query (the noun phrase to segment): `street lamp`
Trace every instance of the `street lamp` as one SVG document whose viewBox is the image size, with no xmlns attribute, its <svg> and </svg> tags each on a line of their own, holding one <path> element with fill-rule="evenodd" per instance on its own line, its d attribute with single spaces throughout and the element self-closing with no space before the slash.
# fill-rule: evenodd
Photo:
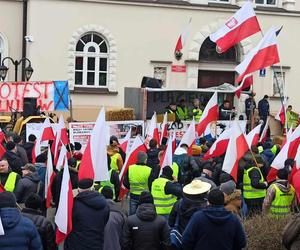
<svg viewBox="0 0 300 250">
<path fill-rule="evenodd" d="M 32 75 L 34 70 L 33 69 L 31 66 L 31 61 L 27 58 L 23 58 L 18 61 L 19 60 L 15 60 L 10 57 L 5 57 L 5 59 L 4 57 L 0 66 L 0 77 L 4 82 L 4 80 L 6 77 L 7 73 L 9 69 L 9 68 L 4 65 L 4 61 L 6 60 L 10 60 L 15 67 L 15 81 L 17 81 L 18 75 L 18 66 L 23 62 L 28 62 L 29 64 L 25 69 L 24 75 L 27 82 L 31 77 Z"/>
</svg>

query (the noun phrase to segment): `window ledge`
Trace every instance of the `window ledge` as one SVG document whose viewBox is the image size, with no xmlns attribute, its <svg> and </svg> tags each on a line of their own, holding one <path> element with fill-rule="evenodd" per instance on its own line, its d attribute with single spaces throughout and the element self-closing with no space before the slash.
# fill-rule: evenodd
<svg viewBox="0 0 300 250">
<path fill-rule="evenodd" d="M 270 98 L 269 96 L 270 100 L 281 100 L 280 96 L 270 96 Z"/>
<path fill-rule="evenodd" d="M 107 88 L 102 88 L 84 87 L 74 87 L 74 90 L 69 91 L 73 94 L 95 94 L 112 95 L 117 95 L 118 93 L 118 91 L 111 91 Z"/>
</svg>

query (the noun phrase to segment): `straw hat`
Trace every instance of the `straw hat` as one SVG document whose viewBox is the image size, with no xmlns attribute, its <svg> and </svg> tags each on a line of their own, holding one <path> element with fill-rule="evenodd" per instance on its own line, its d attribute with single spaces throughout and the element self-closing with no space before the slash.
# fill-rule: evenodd
<svg viewBox="0 0 300 250">
<path fill-rule="evenodd" d="M 183 193 L 187 194 L 188 195 L 197 195 L 205 193 L 209 191 L 211 187 L 211 184 L 204 182 L 200 180 L 193 180 L 191 183 L 183 187 Z"/>
</svg>

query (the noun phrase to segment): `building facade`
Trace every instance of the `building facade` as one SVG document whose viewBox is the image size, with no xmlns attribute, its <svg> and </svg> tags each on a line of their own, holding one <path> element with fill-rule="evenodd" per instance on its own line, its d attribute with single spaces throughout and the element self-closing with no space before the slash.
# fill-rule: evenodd
<svg viewBox="0 0 300 250">
<path fill-rule="evenodd" d="M 25 1 L 9 0 L 0 1 L 0 57 L 10 56 L 17 59 L 25 55 L 31 60 L 34 72 L 30 81 L 68 80 L 70 88 L 74 119 L 79 120 L 93 120 L 101 106 L 124 107 L 124 87 L 139 87 L 143 76 L 155 77 L 163 80 L 164 88 L 177 89 L 196 89 L 218 85 L 225 82 L 233 83 L 235 76 L 234 68 L 261 39 L 262 34 L 258 33 L 243 41 L 225 54 L 217 54 L 214 46 L 207 37 L 216 30 L 243 4 L 243 0 L 74 0 L 31 0 Z M 257 101 L 266 94 L 270 96 L 271 112 L 276 113 L 279 108 L 280 101 L 274 75 L 276 74 L 280 86 L 284 78 L 289 103 L 293 105 L 295 111 L 300 111 L 300 102 L 298 98 L 298 85 L 300 81 L 298 70 L 300 64 L 297 57 L 300 46 L 298 40 L 300 36 L 300 4 L 294 0 L 252 0 L 263 32 L 267 31 L 270 27 L 283 28 L 278 37 L 281 62 L 274 67 L 274 72 L 270 69 L 254 75 L 254 89 Z M 187 24 L 191 17 L 190 32 L 180 60 L 175 59 L 174 50 L 179 35 Z M 14 73 L 11 68 L 5 81 L 14 81 Z M 174 72 L 178 66 L 185 66 L 184 72 Z M 24 2 L 27 8 L 24 12 Z M 24 43 L 24 33 L 27 37 Z"/>
</svg>

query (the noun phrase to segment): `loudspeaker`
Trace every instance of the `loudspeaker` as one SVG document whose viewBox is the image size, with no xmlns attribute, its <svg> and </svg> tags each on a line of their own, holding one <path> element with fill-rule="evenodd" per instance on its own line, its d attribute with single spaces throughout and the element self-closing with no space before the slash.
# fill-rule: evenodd
<svg viewBox="0 0 300 250">
<path fill-rule="evenodd" d="M 29 116 L 33 116 L 37 114 L 37 108 L 36 110 L 37 103 L 37 99 L 35 98 L 24 98 L 23 101 L 23 110 L 22 115 L 25 119 L 26 118 Z"/>
<path fill-rule="evenodd" d="M 154 78 L 144 76 L 142 79 L 141 86 L 141 88 L 147 88 L 145 87 L 152 88 L 162 88 L 162 80 L 161 80 Z"/>
</svg>

